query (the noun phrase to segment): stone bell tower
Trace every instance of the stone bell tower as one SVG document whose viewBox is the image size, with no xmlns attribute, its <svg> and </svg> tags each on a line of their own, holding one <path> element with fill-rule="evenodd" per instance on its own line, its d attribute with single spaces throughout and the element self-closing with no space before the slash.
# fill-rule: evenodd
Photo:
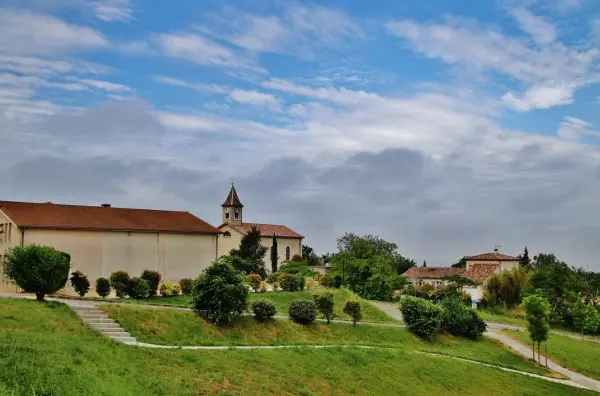
<svg viewBox="0 0 600 396">
<path fill-rule="evenodd" d="M 222 206 L 222 219 L 224 224 L 237 225 L 242 225 L 242 213 L 243 205 L 240 200 L 236 191 L 233 183 L 232 182 L 230 191 L 227 197 L 221 206 Z"/>
</svg>

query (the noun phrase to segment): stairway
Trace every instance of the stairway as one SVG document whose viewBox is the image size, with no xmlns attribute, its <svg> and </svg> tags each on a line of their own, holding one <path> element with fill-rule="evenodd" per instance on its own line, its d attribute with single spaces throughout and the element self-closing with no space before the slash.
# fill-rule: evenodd
<svg viewBox="0 0 600 396">
<path fill-rule="evenodd" d="M 85 322 L 105 336 L 119 342 L 127 344 L 136 344 L 137 342 L 136 338 L 131 336 L 128 332 L 124 331 L 120 326 L 105 313 L 94 306 L 89 305 L 83 306 L 71 305 L 71 309 Z"/>
</svg>

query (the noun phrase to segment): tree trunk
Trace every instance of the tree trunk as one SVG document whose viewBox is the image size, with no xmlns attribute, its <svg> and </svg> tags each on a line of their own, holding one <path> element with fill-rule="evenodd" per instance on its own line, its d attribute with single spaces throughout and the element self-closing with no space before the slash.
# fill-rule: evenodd
<svg viewBox="0 0 600 396">
<path fill-rule="evenodd" d="M 353 326 L 356 327 L 356 320 L 353 320 Z"/>
<path fill-rule="evenodd" d="M 36 300 L 40 302 L 46 301 L 44 300 L 45 294 L 41 292 L 40 292 L 36 292 Z"/>
<path fill-rule="evenodd" d="M 327 316 L 327 323 L 330 324 L 330 316 Z"/>
<path fill-rule="evenodd" d="M 535 341 L 532 341 L 533 358 L 534 367 L 536 362 L 535 357 Z"/>
<path fill-rule="evenodd" d="M 548 361 L 547 346 L 547 340 L 545 343 L 545 366 L 548 367 Z"/>
</svg>

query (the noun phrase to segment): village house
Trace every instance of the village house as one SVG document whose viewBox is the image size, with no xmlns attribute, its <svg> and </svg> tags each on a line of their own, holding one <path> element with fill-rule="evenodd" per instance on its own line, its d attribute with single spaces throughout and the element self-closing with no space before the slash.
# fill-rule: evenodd
<svg viewBox="0 0 600 396">
<path fill-rule="evenodd" d="M 451 276 L 459 276 L 470 280 L 478 284 L 471 286 L 464 286 L 463 290 L 470 295 L 474 301 L 480 301 L 484 296 L 484 287 L 492 276 L 510 270 L 519 266 L 520 262 L 519 258 L 499 253 L 497 248 L 493 250 L 495 252 L 466 257 L 466 268 L 434 267 L 412 267 L 402 275 L 408 278 L 415 286 L 420 285 L 429 284 L 435 287 L 448 285 L 448 281 L 441 278 Z"/>
<path fill-rule="evenodd" d="M 144 269 L 157 270 L 165 281 L 176 282 L 183 278 L 194 278 L 218 257 L 218 238 L 220 230 L 187 212 L 137 209 L 114 208 L 107 204 L 100 206 L 80 206 L 49 203 L 35 203 L 0 201 L 0 263 L 6 249 L 29 244 L 36 244 L 52 246 L 71 255 L 71 271 L 79 270 L 85 274 L 93 285 L 97 277 L 108 277 L 116 270 L 125 270 L 132 276 L 139 276 Z M 0 292 L 16 292 L 16 286 L 6 281 L 0 265 Z M 66 292 L 71 291 L 67 285 Z"/>
<path fill-rule="evenodd" d="M 219 241 L 218 252 L 219 257 L 225 255 L 229 254 L 231 250 L 239 248 L 240 243 L 242 238 L 254 227 L 258 229 L 261 236 L 261 244 L 267 248 L 267 253 L 264 259 L 267 271 L 271 271 L 270 254 L 270 250 L 272 245 L 273 237 L 276 238 L 278 250 L 278 264 L 284 261 L 289 260 L 295 255 L 302 256 L 302 242 L 304 237 L 298 233 L 284 225 L 253 223 L 248 223 L 243 221 L 243 206 L 233 184 L 232 185 L 230 191 L 222 205 L 222 224 L 217 228 L 223 233 Z"/>
</svg>

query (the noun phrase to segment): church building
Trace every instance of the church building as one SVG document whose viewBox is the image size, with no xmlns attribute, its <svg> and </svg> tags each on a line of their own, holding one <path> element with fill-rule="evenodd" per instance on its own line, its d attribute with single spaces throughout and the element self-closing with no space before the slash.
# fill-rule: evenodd
<svg viewBox="0 0 600 396">
<path fill-rule="evenodd" d="M 268 249 L 264 260 L 267 271 L 271 270 L 270 253 L 274 235 L 276 239 L 278 248 L 278 266 L 284 261 L 289 260 L 295 255 L 302 255 L 302 241 L 304 237 L 298 233 L 284 225 L 253 223 L 243 222 L 243 210 L 244 206 L 241 202 L 233 184 L 230 191 L 222 206 L 222 224 L 217 228 L 222 232 L 218 245 L 218 256 L 227 255 L 233 249 L 239 248 L 242 237 L 248 233 L 253 227 L 257 227 L 261 235 L 261 244 Z"/>
</svg>

